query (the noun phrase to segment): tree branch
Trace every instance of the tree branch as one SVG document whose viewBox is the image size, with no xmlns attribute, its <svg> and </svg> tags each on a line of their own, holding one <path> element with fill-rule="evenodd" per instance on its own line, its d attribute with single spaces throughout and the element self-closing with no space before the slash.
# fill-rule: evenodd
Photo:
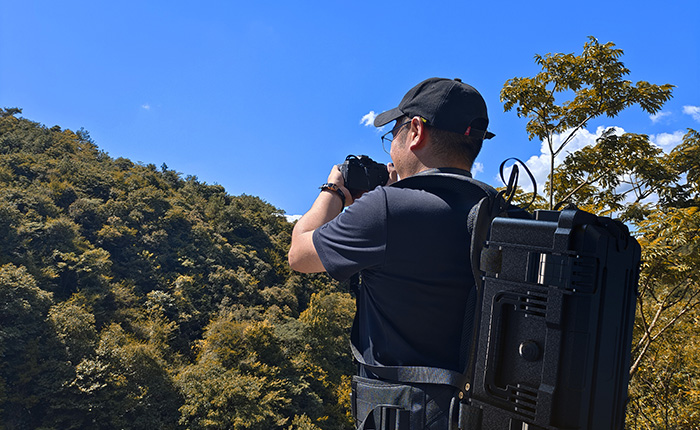
<svg viewBox="0 0 700 430">
<path fill-rule="evenodd" d="M 638 369 L 641 362 L 645 356 L 651 344 L 676 324 L 677 321 L 692 310 L 700 306 L 700 301 L 692 301 L 700 295 L 700 290 L 695 291 L 695 293 L 688 297 L 685 304 L 676 315 L 675 315 L 660 329 L 656 333 L 652 334 L 663 312 L 681 301 L 681 300 L 669 302 L 665 300 L 685 282 L 681 282 L 678 286 L 674 287 L 662 302 L 658 306 L 653 320 L 650 324 L 646 325 L 642 308 L 640 312 L 643 320 L 645 333 L 638 343 L 634 350 L 641 350 L 630 369 L 630 380 Z M 690 290 L 693 283 L 687 283 L 685 289 Z"/>
<path fill-rule="evenodd" d="M 587 180 L 582 183 L 573 190 L 562 199 L 560 200 L 562 201 L 566 201 L 583 187 L 586 185 L 588 185 L 592 184 L 596 182 L 605 174 L 611 171 L 612 169 L 613 168 L 609 167 L 597 177 L 595 179 L 591 180 Z"/>
</svg>

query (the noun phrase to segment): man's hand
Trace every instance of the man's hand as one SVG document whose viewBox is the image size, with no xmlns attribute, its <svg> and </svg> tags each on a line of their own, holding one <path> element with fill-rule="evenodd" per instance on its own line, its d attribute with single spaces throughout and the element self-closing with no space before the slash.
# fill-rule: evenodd
<svg viewBox="0 0 700 430">
<path fill-rule="evenodd" d="M 387 164 L 387 169 L 389 174 L 389 178 L 386 184 L 387 186 L 392 184 L 398 181 L 398 175 L 392 162 L 391 162 Z"/>
<path fill-rule="evenodd" d="M 335 165 L 332 169 L 328 177 L 327 183 L 331 183 L 336 184 L 345 196 L 345 206 L 348 206 L 353 203 L 354 199 L 349 191 L 345 186 L 344 180 L 342 174 L 340 170 L 340 165 Z"/>
</svg>

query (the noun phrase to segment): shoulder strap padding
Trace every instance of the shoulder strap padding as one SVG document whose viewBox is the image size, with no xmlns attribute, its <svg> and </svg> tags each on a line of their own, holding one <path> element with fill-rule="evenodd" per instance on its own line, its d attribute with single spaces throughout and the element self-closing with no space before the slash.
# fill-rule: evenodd
<svg viewBox="0 0 700 430">
<path fill-rule="evenodd" d="M 483 273 L 480 269 L 481 252 L 488 237 L 491 221 L 496 217 L 505 213 L 508 205 L 499 192 L 489 185 L 464 175 L 440 172 L 432 172 L 428 174 L 418 174 L 402 180 L 392 185 L 403 188 L 421 189 L 426 191 L 439 193 L 440 190 L 452 192 L 464 196 L 463 201 L 467 204 L 473 204 L 467 216 L 467 229 L 471 238 L 470 249 L 470 262 L 477 287 L 480 291 L 482 284 L 482 277 Z"/>
</svg>

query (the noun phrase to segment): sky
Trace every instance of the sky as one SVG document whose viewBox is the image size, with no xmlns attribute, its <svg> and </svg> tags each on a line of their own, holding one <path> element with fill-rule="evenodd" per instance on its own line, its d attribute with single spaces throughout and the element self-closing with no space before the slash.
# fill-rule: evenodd
<svg viewBox="0 0 700 430">
<path fill-rule="evenodd" d="M 700 129 L 700 0 L 647 1 L 590 0 L 586 2 L 546 1 L 335 1 L 178 1 L 0 0 L 0 107 L 23 109 L 21 116 L 49 127 L 87 131 L 100 149 L 112 156 L 168 168 L 210 184 L 221 184 L 231 195 L 255 195 L 290 215 L 301 215 L 310 207 L 333 166 L 350 154 L 364 154 L 384 163 L 391 161 L 381 148 L 380 131 L 368 124 L 369 117 L 395 107 L 409 88 L 429 77 L 459 78 L 477 88 L 486 99 L 494 138 L 486 143 L 474 169 L 475 178 L 499 187 L 498 167 L 505 158 L 517 157 L 527 162 L 542 182 L 546 174 L 542 143 L 528 140 L 524 119 L 504 110 L 498 94 L 508 78 L 533 76 L 540 71 L 533 56 L 559 52 L 580 54 L 589 35 L 622 49 L 629 80 L 675 85 L 673 97 L 655 117 L 634 106 L 615 118 L 596 118 L 568 148 L 572 151 L 590 143 L 607 127 L 615 126 L 627 132 L 644 133 L 667 150 L 678 144 L 688 128 Z"/>
</svg>

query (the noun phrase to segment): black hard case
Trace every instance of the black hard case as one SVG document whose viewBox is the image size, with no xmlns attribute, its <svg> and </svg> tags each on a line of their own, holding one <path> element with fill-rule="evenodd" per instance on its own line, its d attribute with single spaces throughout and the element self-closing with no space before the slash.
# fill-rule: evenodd
<svg viewBox="0 0 700 430">
<path fill-rule="evenodd" d="M 627 396 L 631 346 L 641 248 L 622 223 L 575 209 L 560 211 L 536 211 L 534 219 L 495 218 L 492 223 L 490 236 L 482 253 L 481 269 L 486 272 L 476 361 L 470 404 L 480 410 L 481 429 L 623 429 Z"/>
</svg>

